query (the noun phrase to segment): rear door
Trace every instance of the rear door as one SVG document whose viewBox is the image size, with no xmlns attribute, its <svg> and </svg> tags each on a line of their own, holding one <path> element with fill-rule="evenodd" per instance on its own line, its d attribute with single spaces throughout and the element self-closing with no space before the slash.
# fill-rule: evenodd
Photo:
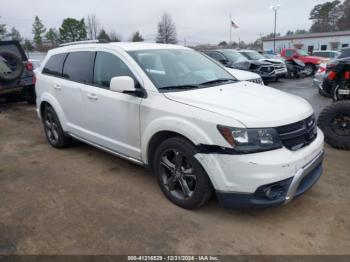
<svg viewBox="0 0 350 262">
<path fill-rule="evenodd" d="M 82 89 L 82 97 L 84 105 L 84 110 L 87 120 L 89 133 L 88 134 L 88 140 L 111 150 L 136 159 L 141 159 L 140 140 L 140 106 L 142 99 L 132 95 L 109 91 L 110 82 L 113 77 L 120 76 L 131 76 L 137 84 L 139 82 L 123 58 L 114 53 L 106 51 L 101 51 L 96 53 L 93 78 L 93 85 L 89 86 L 85 85 Z"/>
<path fill-rule="evenodd" d="M 66 118 L 68 130 L 69 131 L 81 137 L 86 137 L 88 132 L 87 129 L 87 123 L 85 117 L 84 101 L 82 98 L 82 89 L 87 85 L 92 84 L 93 66 L 95 52 L 87 51 L 80 51 L 76 52 L 70 52 L 65 59 L 63 70 L 62 78 L 56 78 L 52 85 L 59 100 L 59 102 L 64 111 Z"/>
</svg>

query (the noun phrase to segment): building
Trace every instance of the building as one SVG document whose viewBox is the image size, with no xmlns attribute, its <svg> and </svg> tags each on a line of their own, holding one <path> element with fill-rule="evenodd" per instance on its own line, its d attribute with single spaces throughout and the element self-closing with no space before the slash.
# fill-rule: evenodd
<svg viewBox="0 0 350 262">
<path fill-rule="evenodd" d="M 303 49 L 312 52 L 316 50 L 340 50 L 343 48 L 350 46 L 350 31 L 340 31 L 338 32 L 316 33 L 295 35 L 276 37 L 276 50 L 278 53 L 284 48 L 292 48 Z M 264 50 L 274 50 L 274 38 L 263 39 L 263 46 Z"/>
</svg>

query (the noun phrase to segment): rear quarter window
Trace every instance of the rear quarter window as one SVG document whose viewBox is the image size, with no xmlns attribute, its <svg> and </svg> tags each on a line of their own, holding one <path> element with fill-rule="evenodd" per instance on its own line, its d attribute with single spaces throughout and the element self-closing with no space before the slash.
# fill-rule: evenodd
<svg viewBox="0 0 350 262">
<path fill-rule="evenodd" d="M 64 61 L 67 55 L 68 54 L 58 54 L 50 57 L 43 70 L 42 73 L 55 76 L 62 76 L 62 72 L 63 66 Z"/>
<path fill-rule="evenodd" d="M 93 67 L 95 55 L 95 52 L 81 51 L 69 53 L 65 61 L 63 68 L 63 77 L 69 80 L 81 83 L 91 84 L 93 79 Z"/>
</svg>

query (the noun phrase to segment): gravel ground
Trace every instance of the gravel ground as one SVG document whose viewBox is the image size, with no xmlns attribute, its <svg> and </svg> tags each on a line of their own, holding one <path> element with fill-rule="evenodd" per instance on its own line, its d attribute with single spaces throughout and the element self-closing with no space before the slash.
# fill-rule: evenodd
<svg viewBox="0 0 350 262">
<path fill-rule="evenodd" d="M 271 209 L 257 210 L 222 210 L 215 198 L 207 205 L 196 211 L 187 211 L 172 205 L 162 194 L 153 176 L 145 169 L 86 145 L 77 143 L 65 150 L 57 150 L 50 147 L 46 142 L 41 124 L 37 118 L 35 108 L 22 103 L 0 104 L 0 181 L 0 254 L 200 254 L 350 254 L 350 174 L 348 162 L 350 158 L 350 152 L 335 150 L 327 146 L 323 177 L 307 194 L 286 206 Z M 271 85 L 276 88 L 302 96 L 311 102 L 317 112 L 330 101 L 320 97 L 312 86 L 310 78 L 296 81 L 288 80 Z"/>
</svg>

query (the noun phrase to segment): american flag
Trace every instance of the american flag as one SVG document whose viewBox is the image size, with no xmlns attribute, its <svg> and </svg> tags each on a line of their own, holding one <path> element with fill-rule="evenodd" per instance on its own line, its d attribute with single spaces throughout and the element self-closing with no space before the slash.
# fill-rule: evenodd
<svg viewBox="0 0 350 262">
<path fill-rule="evenodd" d="M 231 21 L 231 25 L 233 28 L 238 29 L 239 27 L 232 19 Z"/>
</svg>

